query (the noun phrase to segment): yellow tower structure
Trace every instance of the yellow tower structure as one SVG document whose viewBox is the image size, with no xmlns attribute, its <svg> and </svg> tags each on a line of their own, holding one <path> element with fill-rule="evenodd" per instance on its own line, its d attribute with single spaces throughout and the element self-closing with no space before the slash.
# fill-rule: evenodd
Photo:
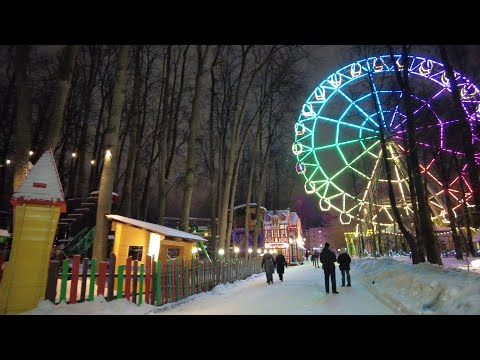
<svg viewBox="0 0 480 360">
<path fill-rule="evenodd" d="M 14 314 L 30 310 L 36 307 L 39 301 L 44 300 L 50 255 L 60 213 L 66 211 L 66 205 L 62 187 L 52 152 L 48 150 L 42 156 L 32 169 L 25 180 L 13 195 L 10 201 L 14 209 L 14 216 L 12 248 L 9 261 L 4 269 L 3 279 L 0 285 L 0 314 Z"/>
</svg>

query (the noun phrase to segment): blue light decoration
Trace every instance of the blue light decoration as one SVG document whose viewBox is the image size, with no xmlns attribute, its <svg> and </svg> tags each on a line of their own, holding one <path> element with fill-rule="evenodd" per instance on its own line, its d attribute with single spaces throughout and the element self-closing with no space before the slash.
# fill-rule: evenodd
<svg viewBox="0 0 480 360">
<path fill-rule="evenodd" d="M 387 138 L 387 156 L 391 164 L 393 181 L 398 204 L 404 217 L 412 214 L 405 159 L 406 137 L 406 118 L 401 88 L 398 84 L 395 72 L 407 66 L 412 92 L 411 100 L 417 125 L 417 140 L 421 170 L 428 182 L 429 198 L 434 217 L 445 223 L 445 206 L 443 202 L 443 185 L 439 180 L 438 153 L 442 153 L 444 159 L 463 155 L 458 137 L 460 129 L 459 121 L 448 108 L 451 103 L 451 88 L 443 65 L 435 60 L 412 56 L 406 61 L 399 55 L 381 55 L 360 60 L 343 67 L 325 78 L 314 90 L 303 105 L 294 129 L 295 135 L 292 151 L 297 161 L 295 168 L 298 174 L 303 176 L 305 192 L 319 197 L 319 208 L 324 211 L 335 210 L 339 215 L 340 223 L 347 224 L 355 219 L 388 226 L 393 223 L 390 204 L 386 197 L 387 181 L 381 155 L 379 123 L 383 124 Z M 462 105 L 471 125 L 472 133 L 476 134 L 480 124 L 480 95 L 478 87 L 460 73 L 455 71 L 455 78 L 462 97 Z M 452 177 L 449 186 L 450 196 L 455 203 L 454 212 L 461 206 L 460 176 Z M 467 180 L 468 168 L 464 163 L 461 177 L 466 190 L 467 203 L 471 202 L 472 190 Z M 473 136 L 474 145 L 479 145 L 479 137 Z M 475 156 L 480 161 L 480 154 Z"/>
</svg>

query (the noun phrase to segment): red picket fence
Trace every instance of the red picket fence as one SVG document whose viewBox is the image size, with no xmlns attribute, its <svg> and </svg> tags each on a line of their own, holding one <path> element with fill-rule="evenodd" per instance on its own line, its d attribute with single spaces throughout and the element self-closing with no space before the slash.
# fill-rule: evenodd
<svg viewBox="0 0 480 360">
<path fill-rule="evenodd" d="M 217 285 L 244 279 L 256 273 L 262 272 L 261 263 L 261 256 L 249 259 L 225 259 L 211 262 L 207 260 L 203 261 L 197 259 L 189 260 L 179 259 L 155 262 L 151 257 L 147 256 L 146 262 L 141 264 L 130 257 L 126 259 L 126 265 L 118 266 L 118 272 L 110 271 L 115 269 L 116 261 L 115 255 L 111 252 L 109 263 L 86 259 L 81 263 L 79 254 L 72 258 L 62 261 L 50 261 L 45 298 L 56 304 L 63 302 L 72 304 L 85 301 L 92 301 L 97 295 L 103 295 L 107 301 L 122 298 L 137 304 L 145 303 L 159 306 L 164 304 L 178 301 L 198 293 L 209 291 Z"/>
</svg>

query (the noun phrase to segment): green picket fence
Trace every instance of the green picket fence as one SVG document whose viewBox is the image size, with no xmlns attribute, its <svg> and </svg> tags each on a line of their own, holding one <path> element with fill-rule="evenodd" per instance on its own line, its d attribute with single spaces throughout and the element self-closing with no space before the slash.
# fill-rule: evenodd
<svg viewBox="0 0 480 360">
<path fill-rule="evenodd" d="M 111 252 L 109 263 L 86 259 L 80 264 L 80 255 L 75 255 L 71 259 L 50 262 L 45 298 L 56 304 L 63 302 L 73 304 L 77 302 L 92 301 L 97 295 L 103 295 L 107 301 L 118 299 L 125 299 L 139 305 L 143 303 L 155 305 L 161 305 L 181 300 L 198 293 L 209 291 L 217 285 L 244 279 L 254 274 L 262 272 L 261 263 L 261 256 L 249 259 L 228 259 L 212 261 L 195 259 L 189 260 L 179 259 L 155 262 L 149 255 L 144 263 L 128 258 L 125 265 L 120 265 L 117 272 L 113 271 L 116 267 L 116 256 Z"/>
</svg>

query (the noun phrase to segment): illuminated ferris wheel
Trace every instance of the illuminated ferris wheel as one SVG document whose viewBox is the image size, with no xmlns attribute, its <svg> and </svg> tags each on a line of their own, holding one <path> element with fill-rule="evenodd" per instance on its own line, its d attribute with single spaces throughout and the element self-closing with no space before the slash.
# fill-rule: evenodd
<svg viewBox="0 0 480 360">
<path fill-rule="evenodd" d="M 384 55 L 361 60 L 344 67 L 329 76 L 317 86 L 304 104 L 295 127 L 295 139 L 292 150 L 297 160 L 296 169 L 305 179 L 304 186 L 306 193 L 318 195 L 320 209 L 324 211 L 333 210 L 338 211 L 341 224 L 348 224 L 355 218 L 387 226 L 394 222 L 387 190 L 387 179 L 382 158 L 379 128 L 379 123 L 382 122 L 387 142 L 387 157 L 391 166 L 394 190 L 398 205 L 403 215 L 410 216 L 413 212 L 411 203 L 405 154 L 407 147 L 405 106 L 402 98 L 403 94 L 397 81 L 395 69 L 403 70 L 402 55 Z M 425 179 L 433 218 L 448 224 L 443 197 L 444 192 L 447 188 L 456 211 L 462 204 L 462 192 L 467 202 L 471 199 L 471 188 L 467 181 L 468 167 L 462 163 L 461 126 L 453 107 L 450 85 L 443 65 L 433 60 L 410 56 L 408 62 L 408 70 L 416 128 L 417 151 L 419 156 L 420 167 Z M 480 93 L 477 87 L 460 73 L 454 73 L 473 135 L 478 134 Z M 480 140 L 474 135 L 474 146 L 478 148 Z M 456 165 L 458 172 L 451 171 Z"/>
</svg>

